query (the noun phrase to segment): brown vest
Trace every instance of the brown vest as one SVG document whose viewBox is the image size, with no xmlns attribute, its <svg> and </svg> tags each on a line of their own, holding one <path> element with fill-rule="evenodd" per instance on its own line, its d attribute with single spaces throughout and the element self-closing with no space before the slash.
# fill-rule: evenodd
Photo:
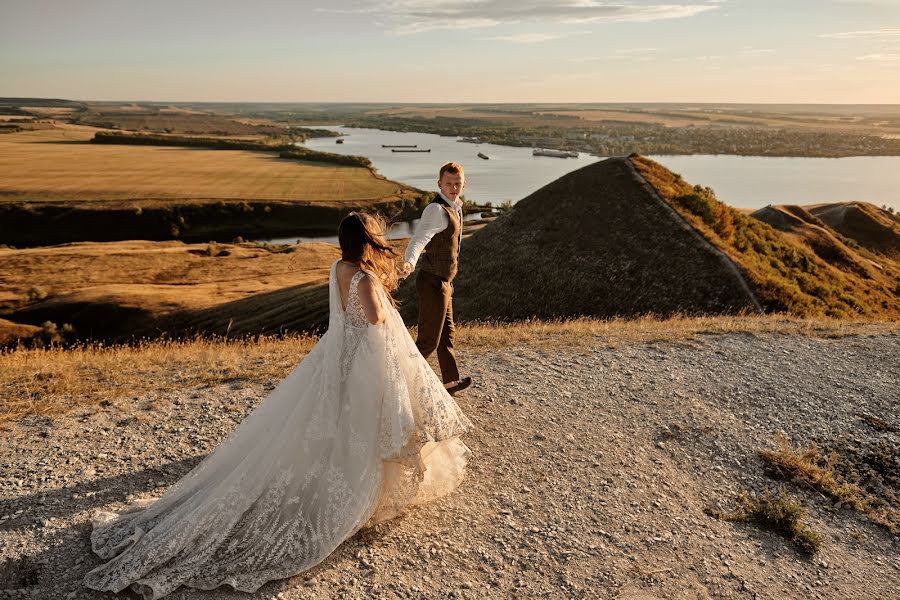
<svg viewBox="0 0 900 600">
<path fill-rule="evenodd" d="M 447 228 L 433 236 L 429 243 L 425 246 L 422 258 L 422 270 L 438 277 L 446 281 L 452 281 L 458 271 L 458 258 L 462 228 L 456 212 L 453 207 L 450 206 L 439 197 L 435 201 L 445 210 L 448 215 L 449 224 Z"/>
</svg>

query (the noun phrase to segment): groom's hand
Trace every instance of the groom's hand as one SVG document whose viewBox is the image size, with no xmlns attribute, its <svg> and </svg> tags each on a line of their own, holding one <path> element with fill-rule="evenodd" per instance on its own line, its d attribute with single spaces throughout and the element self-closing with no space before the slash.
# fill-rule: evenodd
<svg viewBox="0 0 900 600">
<path fill-rule="evenodd" d="M 404 262 L 398 269 L 398 275 L 400 279 L 404 279 L 411 274 L 413 270 L 413 266 L 408 262 Z"/>
</svg>

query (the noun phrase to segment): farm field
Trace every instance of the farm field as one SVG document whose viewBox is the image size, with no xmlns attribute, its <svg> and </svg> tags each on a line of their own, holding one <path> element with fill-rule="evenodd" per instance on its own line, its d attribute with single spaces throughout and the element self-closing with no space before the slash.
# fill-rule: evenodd
<svg viewBox="0 0 900 600">
<path fill-rule="evenodd" d="M 166 205 L 170 200 L 211 201 L 267 200 L 312 202 L 330 205 L 380 199 L 400 193 L 406 186 L 383 179 L 368 169 L 280 159 L 273 153 L 189 148 L 90 144 L 95 128 L 64 126 L 47 130 L 27 131 L 0 136 L 0 169 L 4 174 L 0 187 L 0 203 L 19 202 L 103 202 L 106 208 L 114 205 L 139 206 Z"/>
</svg>

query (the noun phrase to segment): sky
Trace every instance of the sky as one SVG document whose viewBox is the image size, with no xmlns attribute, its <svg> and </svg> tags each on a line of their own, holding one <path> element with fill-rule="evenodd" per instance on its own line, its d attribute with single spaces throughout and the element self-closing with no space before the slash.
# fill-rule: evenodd
<svg viewBox="0 0 900 600">
<path fill-rule="evenodd" d="M 35 97 L 89 100 L 308 102 L 735 102 L 758 103 L 900 103 L 900 0 L 572 0 L 434 0 L 332 1 L 265 0 L 0 0 L 0 97 Z"/>
</svg>

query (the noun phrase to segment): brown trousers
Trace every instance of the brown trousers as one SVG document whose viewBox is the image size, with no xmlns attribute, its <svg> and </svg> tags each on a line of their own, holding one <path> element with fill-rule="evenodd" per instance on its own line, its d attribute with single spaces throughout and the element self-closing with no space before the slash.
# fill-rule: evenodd
<svg viewBox="0 0 900 600">
<path fill-rule="evenodd" d="M 426 359 L 436 350 L 443 381 L 447 383 L 460 380 L 453 343 L 455 331 L 452 308 L 452 284 L 428 272 L 420 271 L 417 276 L 416 284 L 419 300 L 418 331 L 416 346 Z"/>
</svg>

